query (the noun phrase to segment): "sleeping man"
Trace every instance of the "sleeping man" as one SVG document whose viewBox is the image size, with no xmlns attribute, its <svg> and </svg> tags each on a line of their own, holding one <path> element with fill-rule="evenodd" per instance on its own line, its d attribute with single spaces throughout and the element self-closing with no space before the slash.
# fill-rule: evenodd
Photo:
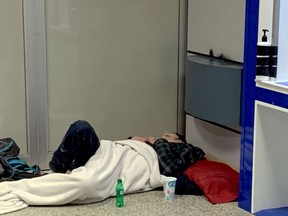
<svg viewBox="0 0 288 216">
<path fill-rule="evenodd" d="M 202 192 L 197 185 L 190 181 L 187 177 L 183 175 L 184 171 L 197 160 L 203 159 L 205 154 L 202 149 L 199 148 L 187 143 L 185 137 L 177 133 L 169 133 L 165 132 L 161 138 L 136 136 L 127 138 L 132 140 L 136 140 L 147 144 L 154 149 L 158 157 L 160 173 L 163 175 L 177 177 L 178 179 L 176 183 L 176 194 L 185 194 L 202 195 Z M 71 125 L 58 148 L 55 152 L 49 164 L 50 168 L 55 172 L 65 173 L 69 170 L 85 165 L 91 156 L 94 155 L 100 145 L 99 140 L 92 126 L 87 121 L 77 121 Z"/>
<path fill-rule="evenodd" d="M 197 195 L 201 193 L 200 189 L 191 182 L 187 184 L 186 178 L 182 175 L 183 171 L 196 161 L 204 157 L 204 152 L 200 149 L 189 144 L 177 134 L 169 133 L 165 133 L 162 137 L 157 139 L 152 137 L 131 137 L 131 139 L 117 141 L 99 140 L 93 128 L 88 122 L 79 120 L 72 124 L 65 135 L 59 147 L 54 153 L 49 165 L 53 173 L 35 178 L 9 182 L 4 182 L 0 183 L 0 214 L 22 209 L 30 205 L 62 205 L 70 203 L 73 204 L 98 202 L 115 195 L 115 186 L 118 178 L 122 178 L 124 185 L 125 193 L 132 193 L 145 191 L 161 187 L 162 185 L 161 175 L 172 176 L 177 177 L 178 188 L 184 192 L 190 189 L 189 193 Z"/>
</svg>

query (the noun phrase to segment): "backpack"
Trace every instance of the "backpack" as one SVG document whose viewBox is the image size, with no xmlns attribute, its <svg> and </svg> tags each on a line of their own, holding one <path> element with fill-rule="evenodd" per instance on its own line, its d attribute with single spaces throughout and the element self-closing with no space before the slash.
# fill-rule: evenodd
<svg viewBox="0 0 288 216">
<path fill-rule="evenodd" d="M 5 178 L 15 180 L 19 180 L 19 179 L 36 177 L 41 175 L 41 170 L 39 166 L 35 165 L 31 167 L 23 160 L 18 157 L 20 152 L 20 149 L 16 143 L 12 138 L 3 138 L 1 139 L 0 140 L 0 179 Z"/>
</svg>

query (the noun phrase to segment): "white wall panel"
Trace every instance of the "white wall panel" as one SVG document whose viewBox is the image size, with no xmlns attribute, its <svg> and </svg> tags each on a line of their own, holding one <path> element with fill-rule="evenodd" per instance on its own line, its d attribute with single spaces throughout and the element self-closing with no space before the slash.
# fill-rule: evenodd
<svg viewBox="0 0 288 216">
<path fill-rule="evenodd" d="M 233 132 L 198 119 L 186 114 L 186 137 L 188 142 L 203 149 L 206 155 L 209 160 L 219 161 L 227 164 L 239 172 L 240 166 L 240 134 Z"/>
</svg>

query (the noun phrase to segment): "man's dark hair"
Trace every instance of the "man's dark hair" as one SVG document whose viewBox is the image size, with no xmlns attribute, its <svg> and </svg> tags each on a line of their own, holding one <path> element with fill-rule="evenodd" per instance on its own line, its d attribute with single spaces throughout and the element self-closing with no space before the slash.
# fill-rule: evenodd
<svg viewBox="0 0 288 216">
<path fill-rule="evenodd" d="M 178 133 L 174 133 L 179 137 L 179 141 L 180 139 L 183 143 L 187 143 L 187 141 L 184 135 Z"/>
</svg>

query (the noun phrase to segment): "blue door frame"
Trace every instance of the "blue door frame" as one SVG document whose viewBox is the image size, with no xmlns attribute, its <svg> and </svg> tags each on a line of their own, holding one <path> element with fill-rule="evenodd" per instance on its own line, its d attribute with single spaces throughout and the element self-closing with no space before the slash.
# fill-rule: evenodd
<svg viewBox="0 0 288 216">
<path fill-rule="evenodd" d="M 247 211 L 251 212 L 252 178 L 253 156 L 253 141 L 254 119 L 254 111 L 255 95 L 256 87 L 255 85 L 256 69 L 257 43 L 258 33 L 259 1 L 260 0 L 246 0 L 245 23 L 244 50 L 244 60 L 242 80 L 242 96 L 241 119 L 241 147 L 240 170 L 240 181 L 239 200 L 238 204 L 240 208 L 244 209 Z"/>
<path fill-rule="evenodd" d="M 240 175 L 240 180 L 239 201 L 238 203 L 239 207 L 247 211 L 251 212 L 252 182 L 253 159 L 254 115 L 255 109 L 254 105 L 256 100 L 288 109 L 288 95 L 263 88 L 256 87 L 255 81 L 256 73 L 256 62 L 257 50 L 258 28 L 259 6 L 259 0 L 246 0 L 245 24 L 244 61 L 242 79 L 242 96 L 241 119 L 241 142 Z"/>
</svg>

